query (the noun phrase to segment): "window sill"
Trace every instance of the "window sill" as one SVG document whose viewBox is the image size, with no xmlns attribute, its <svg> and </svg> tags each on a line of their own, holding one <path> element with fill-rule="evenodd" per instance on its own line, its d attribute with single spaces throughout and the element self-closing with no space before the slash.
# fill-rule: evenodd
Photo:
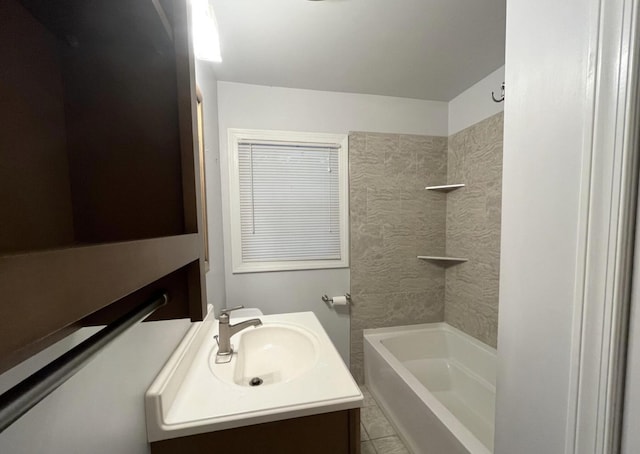
<svg viewBox="0 0 640 454">
<path fill-rule="evenodd" d="M 348 268 L 349 264 L 348 260 L 335 260 L 319 261 L 294 261 L 272 262 L 248 263 L 234 264 L 232 268 L 232 273 L 234 274 L 289 271 L 312 270 L 327 269 Z"/>
</svg>

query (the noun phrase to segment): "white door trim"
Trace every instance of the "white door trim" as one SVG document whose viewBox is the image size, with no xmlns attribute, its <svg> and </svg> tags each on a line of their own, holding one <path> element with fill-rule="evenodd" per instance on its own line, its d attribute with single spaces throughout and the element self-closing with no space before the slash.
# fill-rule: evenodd
<svg viewBox="0 0 640 454">
<path fill-rule="evenodd" d="M 592 60 L 589 66 L 593 73 L 589 75 L 591 92 L 587 94 L 593 108 L 592 123 L 586 128 L 585 159 L 583 166 L 581 218 L 578 234 L 579 244 L 573 328 L 571 377 L 569 395 L 569 410 L 565 454 L 606 454 L 618 452 L 620 441 L 628 313 L 630 297 L 637 190 L 638 145 L 636 120 L 637 116 L 638 48 L 637 37 L 639 0 L 601 0 L 594 3 L 593 40 L 590 45 Z"/>
<path fill-rule="evenodd" d="M 637 429 L 640 425 L 640 383 L 638 379 L 640 375 L 640 241 L 636 240 L 635 245 L 633 280 L 629 321 L 629 338 L 627 352 L 624 405 L 623 406 L 623 421 L 621 447 L 620 454 L 636 454 L 640 447 L 640 434 Z M 640 238 L 640 219 L 636 218 L 636 239 Z"/>
</svg>

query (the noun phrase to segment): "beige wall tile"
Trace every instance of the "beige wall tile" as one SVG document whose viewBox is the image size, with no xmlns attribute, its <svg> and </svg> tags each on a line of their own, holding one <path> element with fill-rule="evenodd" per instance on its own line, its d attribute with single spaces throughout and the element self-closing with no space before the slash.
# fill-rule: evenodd
<svg viewBox="0 0 640 454">
<path fill-rule="evenodd" d="M 469 258 L 468 262 L 448 268 L 446 272 L 445 299 L 445 321 L 495 348 L 497 342 L 501 201 L 503 130 L 503 114 L 499 113 L 449 137 L 448 164 L 448 181 L 466 183 L 465 188 L 449 193 L 447 201 L 446 241 L 448 254 Z"/>
<path fill-rule="evenodd" d="M 351 249 L 351 290 L 353 297 L 351 312 L 352 334 L 351 357 L 351 370 L 358 381 L 362 383 L 362 329 L 436 321 L 442 321 L 444 317 L 445 272 L 442 268 L 418 260 L 417 255 L 429 253 L 443 253 L 446 235 L 446 199 L 428 194 L 423 188 L 431 182 L 446 182 L 447 156 L 447 138 L 412 135 L 352 133 L 350 137 Z"/>
<path fill-rule="evenodd" d="M 350 204 L 351 291 L 353 298 L 351 309 L 351 370 L 358 382 L 363 383 L 362 329 L 433 322 L 444 320 L 491 345 L 495 346 L 498 300 L 502 151 L 502 115 L 498 114 L 450 137 L 438 137 L 357 132 L 350 134 Z M 446 253 L 470 258 L 468 263 L 447 268 L 417 259 L 417 255 L 441 255 Z M 468 187 L 445 195 L 424 190 L 425 185 L 465 183 Z"/>
</svg>

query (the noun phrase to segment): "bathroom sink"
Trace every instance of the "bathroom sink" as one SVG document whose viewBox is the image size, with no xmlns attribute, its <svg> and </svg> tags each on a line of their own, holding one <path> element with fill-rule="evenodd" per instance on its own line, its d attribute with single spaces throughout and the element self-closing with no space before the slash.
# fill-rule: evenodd
<svg viewBox="0 0 640 454">
<path fill-rule="evenodd" d="M 241 386 L 264 386 L 291 381 L 299 377 L 314 367 L 318 360 L 318 340 L 314 334 L 304 328 L 293 325 L 277 324 L 264 324 L 261 326 L 243 331 L 231 339 L 235 345 L 233 359 L 228 363 L 218 364 L 216 360 L 217 347 L 211 352 L 210 363 L 211 369 L 215 376 L 225 382 Z"/>
<path fill-rule="evenodd" d="M 317 342 L 312 333 L 301 328 L 290 326 L 264 325 L 243 334 L 238 350 L 234 378 L 234 382 L 239 385 L 252 386 L 259 384 L 265 385 L 292 380 L 312 368 L 316 364 L 318 352 Z"/>
<path fill-rule="evenodd" d="M 145 398 L 148 438 L 151 442 L 203 433 L 357 408 L 362 404 L 363 396 L 337 351 L 315 315 L 310 312 L 265 315 L 260 317 L 263 326 L 248 328 L 230 337 L 235 350 L 228 364 L 215 364 L 217 346 L 214 337 L 220 331 L 214 313 L 211 308 L 204 321 L 194 323 L 180 344 L 147 391 Z M 260 385 L 252 387 L 249 381 L 256 377 L 263 381 Z M 232 323 L 242 322 L 239 316 Z"/>
</svg>

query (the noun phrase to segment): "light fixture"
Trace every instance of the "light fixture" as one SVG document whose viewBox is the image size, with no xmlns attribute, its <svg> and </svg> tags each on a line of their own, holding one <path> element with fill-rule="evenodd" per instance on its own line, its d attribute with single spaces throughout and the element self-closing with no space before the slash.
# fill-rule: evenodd
<svg viewBox="0 0 640 454">
<path fill-rule="evenodd" d="M 195 56 L 197 59 L 218 62 L 222 62 L 220 47 L 220 43 L 217 23 L 214 12 L 208 0 L 191 0 L 192 21 L 193 43 Z"/>
</svg>

